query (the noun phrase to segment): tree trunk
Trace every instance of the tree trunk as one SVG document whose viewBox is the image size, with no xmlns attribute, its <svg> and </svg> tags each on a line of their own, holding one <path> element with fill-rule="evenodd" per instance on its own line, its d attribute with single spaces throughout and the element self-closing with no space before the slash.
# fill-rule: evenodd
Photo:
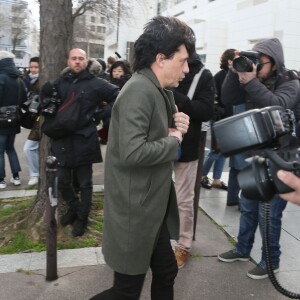
<svg viewBox="0 0 300 300">
<path fill-rule="evenodd" d="M 66 67 L 67 53 L 71 49 L 72 31 L 72 0 L 40 0 L 40 72 L 39 83 L 41 88 L 46 81 L 52 82 L 59 77 L 60 72 Z M 43 134 L 40 144 L 40 179 L 37 197 L 30 210 L 27 222 L 31 231 L 29 233 L 33 239 L 39 239 L 41 233 L 45 231 L 45 226 L 41 226 L 43 223 L 45 211 L 45 205 L 48 195 L 46 176 L 46 160 L 50 153 L 50 139 Z"/>
</svg>

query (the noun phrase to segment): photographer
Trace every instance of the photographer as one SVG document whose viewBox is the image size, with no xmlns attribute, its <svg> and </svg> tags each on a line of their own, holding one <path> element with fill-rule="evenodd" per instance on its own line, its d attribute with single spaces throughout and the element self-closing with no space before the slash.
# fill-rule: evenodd
<svg viewBox="0 0 300 300">
<path fill-rule="evenodd" d="M 51 150 L 58 160 L 58 188 L 61 193 L 63 200 L 68 204 L 68 210 L 66 214 L 61 217 L 60 222 L 62 226 L 73 225 L 72 233 L 74 237 L 83 235 L 87 229 L 88 221 L 88 216 L 91 208 L 93 183 L 92 181 L 93 163 L 102 162 L 102 158 L 98 138 L 97 130 L 93 118 L 96 109 L 102 101 L 107 101 L 108 104 L 113 103 L 118 94 L 119 89 L 105 80 L 95 77 L 101 65 L 95 60 L 87 60 L 86 51 L 76 48 L 69 51 L 67 63 L 69 68 L 64 69 L 61 75 L 54 83 L 55 91 L 57 91 L 57 96 L 48 98 L 48 105 L 42 102 L 43 106 L 42 113 L 47 116 L 41 128 L 45 134 L 45 123 L 49 125 L 55 121 L 54 115 L 64 115 L 65 120 L 64 124 L 72 123 L 72 116 L 68 111 L 67 107 L 74 107 L 74 115 L 76 115 L 76 124 L 71 131 L 54 128 L 52 133 Z M 46 88 L 46 83 L 42 89 L 46 95 L 51 94 L 51 88 Z M 78 197 L 75 191 L 77 184 L 81 195 Z"/>
<path fill-rule="evenodd" d="M 291 172 L 288 172 L 283 170 L 279 170 L 277 174 L 278 178 L 284 183 L 293 189 L 294 191 L 289 193 L 281 194 L 280 195 L 281 198 L 287 201 L 289 201 L 298 205 L 300 205 L 300 178 Z"/>
<path fill-rule="evenodd" d="M 262 40 L 255 44 L 252 50 L 258 52 L 249 57 L 252 62 L 243 72 L 241 66 L 233 61 L 233 69 L 228 74 L 224 82 L 222 90 L 222 101 L 228 105 L 237 105 L 245 103 L 246 110 L 271 106 L 278 105 L 286 109 L 294 109 L 297 101 L 299 86 L 299 81 L 289 77 L 284 65 L 284 58 L 282 45 L 277 38 L 271 38 Z M 262 209 L 263 208 L 262 199 L 255 201 L 247 199 L 242 194 L 240 201 L 240 211 L 241 211 L 239 232 L 236 247 L 229 251 L 218 255 L 219 259 L 224 262 L 247 261 L 250 259 L 250 253 L 254 242 L 255 234 L 258 224 L 261 231 L 264 221 Z M 282 213 L 286 206 L 286 202 L 277 195 L 270 201 L 270 232 L 269 236 L 270 246 L 270 254 L 274 272 L 278 272 L 281 252 L 279 243 L 281 231 L 281 223 Z M 268 274 L 266 268 L 266 256 L 264 247 L 263 246 L 261 260 L 258 265 L 247 273 L 250 278 L 257 279 L 267 278 Z M 279 139 L 282 147 L 288 146 L 290 142 L 290 136 L 285 136 Z M 248 156 L 253 156 L 253 153 L 248 153 Z M 239 56 L 238 51 L 235 55 Z"/>
</svg>

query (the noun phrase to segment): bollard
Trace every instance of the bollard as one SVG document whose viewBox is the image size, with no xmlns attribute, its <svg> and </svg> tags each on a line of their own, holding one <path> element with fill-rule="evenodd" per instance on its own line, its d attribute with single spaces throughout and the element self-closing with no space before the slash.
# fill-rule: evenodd
<svg viewBox="0 0 300 300">
<path fill-rule="evenodd" d="M 45 217 L 47 229 L 46 232 L 46 255 L 47 259 L 46 266 L 46 280 L 49 281 L 55 280 L 58 278 L 57 273 L 57 225 L 55 215 L 57 204 L 57 168 L 57 161 L 56 157 L 52 156 L 48 156 L 46 162 L 46 180 L 48 192 L 48 196 L 46 202 L 46 208 Z"/>
</svg>

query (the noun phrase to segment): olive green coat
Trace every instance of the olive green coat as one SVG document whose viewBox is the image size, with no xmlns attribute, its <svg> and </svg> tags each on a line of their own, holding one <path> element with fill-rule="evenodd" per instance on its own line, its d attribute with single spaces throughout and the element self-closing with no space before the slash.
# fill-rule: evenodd
<svg viewBox="0 0 300 300">
<path fill-rule="evenodd" d="M 172 116 L 175 110 L 175 105 L 172 92 L 162 89 L 154 73 L 149 69 L 145 69 L 133 75 L 122 89 L 114 105 L 111 119 L 105 163 L 105 180 L 104 227 L 102 249 L 107 264 L 115 271 L 125 274 L 133 275 L 146 273 L 149 267 L 151 257 L 163 219 L 166 217 L 167 223 L 171 238 L 178 239 L 179 221 L 175 190 L 172 179 L 173 162 L 178 158 L 178 146 L 176 138 L 168 136 L 168 128 L 172 127 L 173 121 Z"/>
</svg>

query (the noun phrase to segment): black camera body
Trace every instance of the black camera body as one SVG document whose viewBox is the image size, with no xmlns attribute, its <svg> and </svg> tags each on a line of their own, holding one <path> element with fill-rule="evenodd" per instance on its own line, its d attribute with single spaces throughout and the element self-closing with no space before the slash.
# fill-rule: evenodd
<svg viewBox="0 0 300 300">
<path fill-rule="evenodd" d="M 25 109 L 23 110 L 28 111 L 34 114 L 37 114 L 39 112 L 40 108 L 39 95 L 34 93 L 30 93 L 28 96 L 28 100 L 22 104 L 22 109 Z"/>
<path fill-rule="evenodd" d="M 291 192 L 293 190 L 278 180 L 276 172 L 280 169 L 290 171 L 300 177 L 300 148 L 297 147 L 296 137 L 294 137 L 295 127 L 295 118 L 292 111 L 278 106 L 272 106 L 261 109 L 254 109 L 219 121 L 214 124 L 213 129 L 222 154 L 228 156 L 245 152 L 249 150 L 260 150 L 261 157 L 257 155 L 247 159 L 248 166 L 239 172 L 238 179 L 240 187 L 244 196 L 249 199 L 268 201 L 272 199 L 275 194 Z M 281 148 L 279 138 L 288 134 L 291 140 L 295 140 L 295 147 Z"/>
<path fill-rule="evenodd" d="M 240 54 L 240 56 L 234 59 L 233 62 L 233 68 L 238 72 L 252 72 L 253 68 L 252 64 L 258 65 L 260 61 L 259 60 L 259 59 L 261 55 L 259 52 L 253 51 L 241 51 Z"/>
<path fill-rule="evenodd" d="M 62 101 L 61 101 L 55 88 L 50 82 L 46 82 L 44 86 L 42 88 L 42 97 L 41 101 L 42 105 L 42 114 L 44 115 L 51 116 L 55 115 Z"/>
</svg>

